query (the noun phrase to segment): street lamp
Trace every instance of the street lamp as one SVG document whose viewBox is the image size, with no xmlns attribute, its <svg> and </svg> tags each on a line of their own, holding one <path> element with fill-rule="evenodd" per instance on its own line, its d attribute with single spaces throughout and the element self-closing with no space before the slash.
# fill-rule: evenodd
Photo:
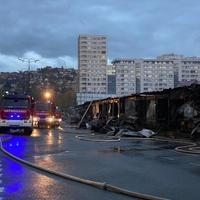
<svg viewBox="0 0 200 200">
<path fill-rule="evenodd" d="M 31 92 L 30 91 L 30 75 L 31 63 L 35 63 L 39 61 L 38 59 L 30 58 L 18 58 L 21 62 L 28 63 L 28 80 L 27 89 L 27 93 Z"/>
<path fill-rule="evenodd" d="M 47 91 L 47 92 L 44 93 L 45 100 L 46 98 L 48 101 L 51 97 L 51 93 Z"/>
</svg>

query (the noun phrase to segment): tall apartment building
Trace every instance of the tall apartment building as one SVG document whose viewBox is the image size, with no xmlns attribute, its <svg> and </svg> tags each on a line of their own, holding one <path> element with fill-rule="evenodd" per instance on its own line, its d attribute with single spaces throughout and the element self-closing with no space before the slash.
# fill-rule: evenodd
<svg viewBox="0 0 200 200">
<path fill-rule="evenodd" d="M 129 59 L 116 59 L 111 63 L 115 66 L 116 74 L 116 94 L 120 96 L 127 95 L 131 94 L 136 93 L 136 75 L 135 60 Z"/>
<path fill-rule="evenodd" d="M 79 80 L 79 93 L 77 93 L 77 103 L 81 104 L 87 101 L 104 98 L 111 96 L 119 96 L 128 95 L 136 93 L 155 91 L 161 91 L 161 90 L 190 84 L 194 82 L 200 83 L 200 57 L 186 57 L 182 55 L 170 54 L 162 55 L 154 59 L 117 59 L 113 60 L 112 65 L 107 65 L 107 41 L 105 36 L 99 35 L 80 35 L 78 41 L 78 58 Z"/>
<path fill-rule="evenodd" d="M 194 82 L 200 83 L 200 57 L 184 57 L 183 55 L 167 54 L 158 57 L 154 59 L 116 59 L 112 62 L 116 69 L 116 95 L 128 95 L 133 93 L 137 93 L 155 91 L 160 91 L 164 89 L 172 88 L 180 86 L 188 85 Z"/>
<path fill-rule="evenodd" d="M 77 93 L 77 103 L 80 104 L 84 103 L 84 102 L 107 97 L 107 41 L 106 36 L 100 35 L 80 35 L 78 39 L 78 60 L 79 82 L 79 93 Z"/>
<path fill-rule="evenodd" d="M 192 83 L 200 83 L 200 57 L 186 57 L 182 55 L 168 54 L 160 56 L 157 58 L 164 61 L 171 61 L 173 62 L 174 72 L 174 87 L 190 85 Z"/>
<path fill-rule="evenodd" d="M 157 59 L 146 59 L 144 60 L 143 60 L 141 68 L 141 83 L 140 92 L 160 91 L 164 89 L 173 88 L 174 88 L 174 65 L 173 61 L 164 61 Z"/>
<path fill-rule="evenodd" d="M 165 61 L 157 59 L 117 59 L 112 62 L 114 66 L 115 64 L 116 70 L 116 88 L 117 86 L 116 93 L 118 95 L 129 95 L 135 93 L 147 92 L 154 91 L 160 91 L 164 89 L 173 88 L 174 88 L 174 66 L 173 61 Z"/>
<path fill-rule="evenodd" d="M 179 86 L 190 85 L 190 84 L 195 82 L 196 83 L 200 83 L 200 59 L 196 59 L 188 60 L 190 59 L 186 59 L 181 62 L 181 66 L 179 68 L 179 72 L 178 70 L 179 76 L 178 75 Z"/>
<path fill-rule="evenodd" d="M 107 92 L 106 80 L 107 52 L 107 41 L 105 36 L 95 35 L 80 35 L 78 41 L 78 59 L 79 81 L 79 93 L 87 93 L 102 94 L 106 94 Z"/>
</svg>

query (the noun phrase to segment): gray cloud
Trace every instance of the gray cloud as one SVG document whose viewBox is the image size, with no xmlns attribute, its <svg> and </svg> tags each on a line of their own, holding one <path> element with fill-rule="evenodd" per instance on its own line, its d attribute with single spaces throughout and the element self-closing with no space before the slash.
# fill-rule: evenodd
<svg viewBox="0 0 200 200">
<path fill-rule="evenodd" d="M 118 57 L 145 57 L 156 56 L 163 53 L 173 52 L 188 55 L 199 55 L 200 47 L 198 44 L 200 39 L 200 23 L 198 19 L 198 15 L 200 10 L 200 2 L 197 0 L 186 1 L 188 0 L 170 0 L 166 1 L 160 0 L 140 0 L 106 0 L 102 1 L 96 0 L 89 0 L 85 1 L 79 0 L 61 0 L 57 1 L 51 0 L 43 0 L 39 1 L 31 0 L 4 0 L 1 5 L 0 10 L 0 22 L 1 26 L 0 31 L 0 69 L 2 69 L 7 62 L 12 62 L 8 59 L 6 63 L 6 55 L 13 58 L 22 56 L 28 52 L 34 52 L 43 59 L 55 60 L 60 57 L 66 58 L 65 62 L 76 65 L 77 47 L 77 38 L 79 34 L 104 34 L 108 36 L 109 51 L 108 54 L 111 59 Z M 72 62 L 67 60 L 74 60 Z"/>
</svg>

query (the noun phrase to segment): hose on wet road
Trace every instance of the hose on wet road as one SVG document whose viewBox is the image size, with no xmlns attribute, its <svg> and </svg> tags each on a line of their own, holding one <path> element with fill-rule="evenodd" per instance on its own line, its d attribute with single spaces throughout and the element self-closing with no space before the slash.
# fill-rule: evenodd
<svg viewBox="0 0 200 200">
<path fill-rule="evenodd" d="M 101 136 L 99 135 L 95 135 L 93 132 L 88 138 L 88 133 L 81 133 L 81 131 L 78 132 L 73 130 L 67 130 L 69 131 L 64 131 L 62 132 L 76 134 L 76 136 L 75 137 L 82 141 L 95 142 L 119 142 L 123 140 L 150 140 L 172 142 L 183 144 L 183 145 L 176 147 L 174 150 L 181 153 L 192 154 L 200 154 L 200 146 L 197 144 L 193 142 L 190 142 L 181 140 L 164 138 L 165 137 L 163 137 L 143 138 L 139 137 L 126 138 L 113 136 L 107 136 L 106 140 L 105 137 L 103 139 L 97 138 L 94 137 L 97 136 Z M 91 137 L 92 135 L 92 139 Z M 102 137 L 102 134 L 101 135 Z"/>
<path fill-rule="evenodd" d="M 176 147 L 175 150 L 176 151 L 181 153 L 194 154 L 200 154 L 200 147 L 195 143 L 191 143 L 191 144 L 183 146 Z"/>
<path fill-rule="evenodd" d="M 85 141 L 98 142 L 120 142 L 121 141 L 120 138 L 114 138 L 102 139 L 98 139 L 94 138 L 96 139 L 91 138 L 87 138 L 83 136 L 77 135 L 76 138 L 79 138 L 77 139 Z"/>
<path fill-rule="evenodd" d="M 195 143 L 178 140 L 172 140 L 165 138 L 148 138 L 134 137 L 130 138 L 116 137 L 115 136 L 109 137 L 106 139 L 105 137 L 102 139 L 98 138 L 93 135 L 91 136 L 93 137 L 89 137 L 85 135 L 76 135 L 75 137 L 79 139 L 79 140 L 93 142 L 119 142 L 123 140 L 143 140 L 160 141 L 171 142 L 185 144 L 187 145 L 182 145 L 175 148 L 174 150 L 181 153 L 194 154 L 200 154 L 200 146 L 197 146 L 199 145 Z"/>
</svg>

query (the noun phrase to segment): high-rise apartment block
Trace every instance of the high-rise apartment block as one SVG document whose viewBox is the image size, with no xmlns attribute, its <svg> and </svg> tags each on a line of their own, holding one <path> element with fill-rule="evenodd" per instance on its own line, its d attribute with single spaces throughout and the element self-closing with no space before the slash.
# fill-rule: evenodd
<svg viewBox="0 0 200 200">
<path fill-rule="evenodd" d="M 107 92 L 107 86 L 106 82 L 107 78 L 106 74 L 107 58 L 107 41 L 105 36 L 95 35 L 81 35 L 80 37 L 79 35 L 78 46 L 78 59 L 79 81 L 79 93 L 83 93 L 106 94 Z"/>
<path fill-rule="evenodd" d="M 99 35 L 80 35 L 78 41 L 78 58 L 79 80 L 79 93 L 77 93 L 77 103 L 81 104 L 85 102 L 112 96 L 121 96 L 144 92 L 159 91 L 166 89 L 190 84 L 194 82 L 200 83 L 200 57 L 186 57 L 182 55 L 169 54 L 163 55 L 153 59 L 117 59 L 113 60 L 112 65 L 107 65 L 107 40 L 105 36 Z"/>
<path fill-rule="evenodd" d="M 171 61 L 173 63 L 174 73 L 174 87 L 189 85 L 192 83 L 200 83 L 200 57 L 186 57 L 182 55 L 169 54 L 165 55 L 164 55 L 157 58 L 164 61 Z"/>
<path fill-rule="evenodd" d="M 173 61 L 164 61 L 156 59 L 145 59 L 147 60 L 143 60 L 141 64 L 141 71 L 140 82 L 141 80 L 140 88 L 140 92 L 159 91 L 164 90 L 162 89 L 174 88 L 174 72 Z"/>
<path fill-rule="evenodd" d="M 108 97 L 107 92 L 108 88 L 106 87 L 108 86 L 107 81 L 107 41 L 106 36 L 100 35 L 80 35 L 78 41 L 78 60 L 79 82 L 79 93 L 77 93 L 77 103 L 80 104 L 84 103 L 84 102 Z"/>
<path fill-rule="evenodd" d="M 178 70 L 178 78 L 179 86 L 190 85 L 190 84 L 195 82 L 196 83 L 200 83 L 200 58 L 189 58 L 191 59 L 186 59 L 182 60 L 182 61 Z"/>
<path fill-rule="evenodd" d="M 137 93 L 155 91 L 160 91 L 164 89 L 172 88 L 180 86 L 188 85 L 194 82 L 200 82 L 200 57 L 185 57 L 181 55 L 170 54 L 166 54 L 158 57 L 155 59 L 116 59 L 112 62 L 116 69 L 116 95 L 128 95 L 133 93 Z"/>
<path fill-rule="evenodd" d="M 136 92 L 136 73 L 135 62 L 134 60 L 124 59 L 117 59 L 112 62 L 112 63 L 115 67 L 116 73 L 116 94 L 120 96 L 132 94 Z"/>
<path fill-rule="evenodd" d="M 120 96 L 133 94 L 136 93 L 155 91 L 160 91 L 164 89 L 173 88 L 174 88 L 174 65 L 173 61 L 157 59 L 116 59 L 111 63 L 115 66 L 116 70 L 116 94 Z"/>
</svg>

